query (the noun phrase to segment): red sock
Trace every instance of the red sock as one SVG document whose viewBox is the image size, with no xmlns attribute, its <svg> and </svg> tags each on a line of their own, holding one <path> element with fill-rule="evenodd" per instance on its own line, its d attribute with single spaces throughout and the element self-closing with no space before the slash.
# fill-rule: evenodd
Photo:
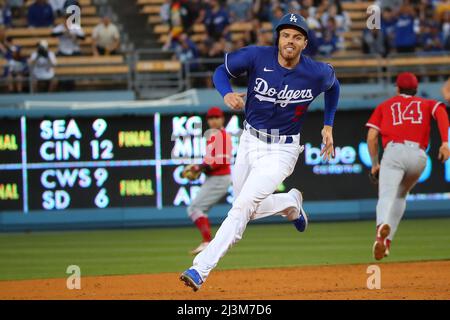
<svg viewBox="0 0 450 320">
<path fill-rule="evenodd" d="M 204 216 L 199 218 L 194 222 L 197 227 L 200 231 L 202 235 L 203 239 L 203 242 L 210 242 L 211 240 L 211 236 L 210 223 L 208 218 Z"/>
</svg>

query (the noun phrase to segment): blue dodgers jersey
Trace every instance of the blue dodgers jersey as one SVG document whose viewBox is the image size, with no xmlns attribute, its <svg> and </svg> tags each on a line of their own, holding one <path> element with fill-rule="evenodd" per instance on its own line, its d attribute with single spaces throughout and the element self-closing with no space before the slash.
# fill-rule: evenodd
<svg viewBox="0 0 450 320">
<path fill-rule="evenodd" d="M 245 118 L 250 125 L 259 130 L 279 130 L 279 135 L 294 135 L 300 132 L 308 108 L 312 101 L 319 95 L 330 88 L 335 82 L 335 76 L 334 69 L 328 64 L 316 61 L 302 54 L 299 64 L 294 69 L 287 69 L 278 64 L 278 48 L 274 46 L 249 46 L 225 55 L 225 67 L 230 76 L 235 78 L 247 72 L 248 80 L 247 98 L 245 108 Z"/>
</svg>

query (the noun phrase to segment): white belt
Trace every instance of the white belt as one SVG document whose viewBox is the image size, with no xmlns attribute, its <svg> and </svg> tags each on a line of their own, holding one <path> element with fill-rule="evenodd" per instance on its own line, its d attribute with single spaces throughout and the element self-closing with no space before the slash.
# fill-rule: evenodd
<svg viewBox="0 0 450 320">
<path fill-rule="evenodd" d="M 277 143 L 282 144 L 291 143 L 295 143 L 299 144 L 300 138 L 300 134 L 294 135 L 274 135 L 258 130 L 253 127 L 246 121 L 244 121 L 244 127 L 246 131 L 255 137 L 264 142 L 269 143 Z"/>
</svg>

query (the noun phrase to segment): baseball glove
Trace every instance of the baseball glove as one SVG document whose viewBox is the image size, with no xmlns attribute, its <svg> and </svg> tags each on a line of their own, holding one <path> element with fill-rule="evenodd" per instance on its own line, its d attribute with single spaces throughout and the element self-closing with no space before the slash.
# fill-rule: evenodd
<svg viewBox="0 0 450 320">
<path fill-rule="evenodd" d="M 190 164 L 185 167 L 181 175 L 182 177 L 187 179 L 191 181 L 196 180 L 200 177 L 201 173 L 200 167 L 199 166 L 194 164 Z"/>
<path fill-rule="evenodd" d="M 368 176 L 369 176 L 369 179 L 371 183 L 376 185 L 377 184 L 379 183 L 379 172 L 375 173 L 377 174 L 372 174 L 371 171 Z"/>
</svg>

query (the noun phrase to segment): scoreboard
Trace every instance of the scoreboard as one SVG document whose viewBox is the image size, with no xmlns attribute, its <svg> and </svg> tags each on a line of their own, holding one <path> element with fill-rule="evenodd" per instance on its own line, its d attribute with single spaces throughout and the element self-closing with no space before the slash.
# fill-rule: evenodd
<svg viewBox="0 0 450 320">
<path fill-rule="evenodd" d="M 154 116 L 144 117 L 93 118 L 95 117 L 30 119 L 23 117 L 19 119 L 2 119 L 0 126 L 0 165 L 2 169 L 0 175 L 0 201 L 2 210 L 59 210 L 73 208 L 100 208 L 130 206 L 156 206 L 156 186 L 154 126 Z"/>
<path fill-rule="evenodd" d="M 190 114 L 164 115 L 157 113 L 151 115 L 90 117 L 81 116 L 61 117 L 40 117 L 0 118 L 0 211 L 30 212 L 44 210 L 64 210 L 88 208 L 156 207 L 161 209 L 166 206 L 188 206 L 195 196 L 204 180 L 204 175 L 194 182 L 180 177 L 185 164 L 201 162 L 205 152 L 206 140 L 203 135 L 207 128 L 204 115 Z M 376 198 L 376 189 L 368 183 L 367 174 L 370 167 L 370 159 L 365 142 L 366 131 L 363 126 L 371 113 L 367 111 L 351 111 L 337 114 L 334 132 L 336 148 L 336 158 L 326 164 L 320 158 L 320 131 L 323 121 L 323 114 L 319 112 L 310 113 L 303 129 L 301 140 L 306 149 L 300 156 L 295 171 L 277 190 L 282 191 L 296 187 L 302 190 L 307 200 L 334 200 Z M 437 130 L 433 129 L 427 167 L 414 191 L 421 198 L 450 198 L 450 162 L 444 165 L 438 163 L 436 156 L 440 141 Z M 232 152 L 235 156 L 242 127 L 242 115 L 226 114 L 226 129 L 232 135 L 233 148 Z M 222 203 L 232 203 L 233 197 L 231 185 L 228 194 L 222 199 Z"/>
</svg>

